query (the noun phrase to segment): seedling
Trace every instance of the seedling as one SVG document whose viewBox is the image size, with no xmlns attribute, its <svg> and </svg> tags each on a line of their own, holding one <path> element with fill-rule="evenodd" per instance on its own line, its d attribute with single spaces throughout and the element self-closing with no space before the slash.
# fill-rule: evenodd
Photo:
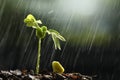
<svg viewBox="0 0 120 80">
<path fill-rule="evenodd" d="M 36 20 L 34 16 L 31 14 L 29 14 L 24 20 L 24 24 L 25 22 L 27 27 L 31 27 L 31 28 L 35 29 L 36 33 L 36 37 L 38 38 L 38 53 L 37 58 L 36 69 L 35 73 L 38 74 L 39 74 L 39 66 L 40 62 L 41 48 L 41 40 L 45 38 L 46 34 L 53 36 L 52 37 L 52 39 L 54 43 L 55 49 L 57 49 L 61 50 L 60 43 L 59 41 L 61 40 L 62 41 L 66 41 L 64 37 L 62 36 L 61 35 L 59 32 L 53 29 L 49 29 L 49 31 L 46 26 L 39 26 L 42 24 L 41 20 Z"/>
</svg>

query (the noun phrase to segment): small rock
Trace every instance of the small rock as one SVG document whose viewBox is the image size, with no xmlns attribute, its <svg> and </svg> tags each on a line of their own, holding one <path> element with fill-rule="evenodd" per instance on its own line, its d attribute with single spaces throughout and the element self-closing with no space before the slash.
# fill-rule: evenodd
<svg viewBox="0 0 120 80">
<path fill-rule="evenodd" d="M 62 80 L 67 78 L 61 74 L 57 73 L 56 75 L 56 79 Z"/>
<path fill-rule="evenodd" d="M 27 74 L 27 70 L 25 69 L 22 70 L 22 75 L 26 75 Z"/>
<path fill-rule="evenodd" d="M 26 76 L 21 80 L 31 80 L 33 79 L 28 76 Z"/>
<path fill-rule="evenodd" d="M 13 75 L 8 71 L 1 71 L 2 74 L 9 75 Z"/>
<path fill-rule="evenodd" d="M 53 77 L 50 75 L 43 75 L 42 80 L 52 80 Z"/>
<path fill-rule="evenodd" d="M 19 70 L 13 70 L 15 71 L 10 70 L 11 73 L 17 75 L 21 75 L 23 73 Z"/>
<path fill-rule="evenodd" d="M 30 74 L 32 75 L 36 74 L 34 72 L 34 70 L 30 70 Z"/>
</svg>

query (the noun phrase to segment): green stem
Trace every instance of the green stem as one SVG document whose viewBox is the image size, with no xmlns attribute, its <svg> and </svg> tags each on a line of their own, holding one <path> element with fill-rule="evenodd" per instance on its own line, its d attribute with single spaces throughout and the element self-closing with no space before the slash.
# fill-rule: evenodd
<svg viewBox="0 0 120 80">
<path fill-rule="evenodd" d="M 40 61 L 41 49 L 41 38 L 39 38 L 38 47 L 38 52 L 37 59 L 36 68 L 36 72 L 34 73 L 39 74 L 39 69 Z"/>
</svg>

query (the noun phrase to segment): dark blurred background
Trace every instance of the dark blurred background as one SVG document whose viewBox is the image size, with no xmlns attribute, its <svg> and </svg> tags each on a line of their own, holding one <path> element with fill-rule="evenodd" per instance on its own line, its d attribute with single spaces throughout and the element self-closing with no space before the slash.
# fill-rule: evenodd
<svg viewBox="0 0 120 80">
<path fill-rule="evenodd" d="M 96 80 L 119 80 L 120 68 L 120 1 L 118 0 L 0 0 L 0 69 L 35 69 L 36 60 L 37 56 L 37 43 L 38 41 L 35 35 L 35 31 L 31 28 L 26 27 L 23 21 L 25 17 L 29 14 L 33 14 L 36 18 L 41 20 L 43 24 L 41 25 L 45 25 L 50 29 L 55 29 L 59 31 L 66 39 L 68 41 L 64 42 L 61 42 L 62 51 L 56 50 L 54 48 L 53 42 L 50 36 L 48 36 L 43 40 L 42 45 L 41 61 L 40 65 L 42 70 L 46 69 L 52 72 L 51 63 L 54 59 L 55 60 L 59 61 L 64 67 L 65 68 L 65 72 L 79 72 L 83 74 L 92 75 L 97 75 L 97 76 Z"/>
</svg>

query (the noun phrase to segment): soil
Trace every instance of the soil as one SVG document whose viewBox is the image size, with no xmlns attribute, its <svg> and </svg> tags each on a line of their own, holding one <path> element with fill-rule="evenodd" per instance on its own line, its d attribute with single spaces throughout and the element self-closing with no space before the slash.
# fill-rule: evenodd
<svg viewBox="0 0 120 80">
<path fill-rule="evenodd" d="M 62 74 L 56 73 L 45 71 L 41 72 L 41 74 L 34 74 L 34 71 L 32 70 L 29 71 L 25 70 L 8 70 L 10 71 L 1 70 L 0 73 L 0 80 L 92 80 L 92 77 L 80 74 L 81 73 L 64 73 Z"/>
</svg>

